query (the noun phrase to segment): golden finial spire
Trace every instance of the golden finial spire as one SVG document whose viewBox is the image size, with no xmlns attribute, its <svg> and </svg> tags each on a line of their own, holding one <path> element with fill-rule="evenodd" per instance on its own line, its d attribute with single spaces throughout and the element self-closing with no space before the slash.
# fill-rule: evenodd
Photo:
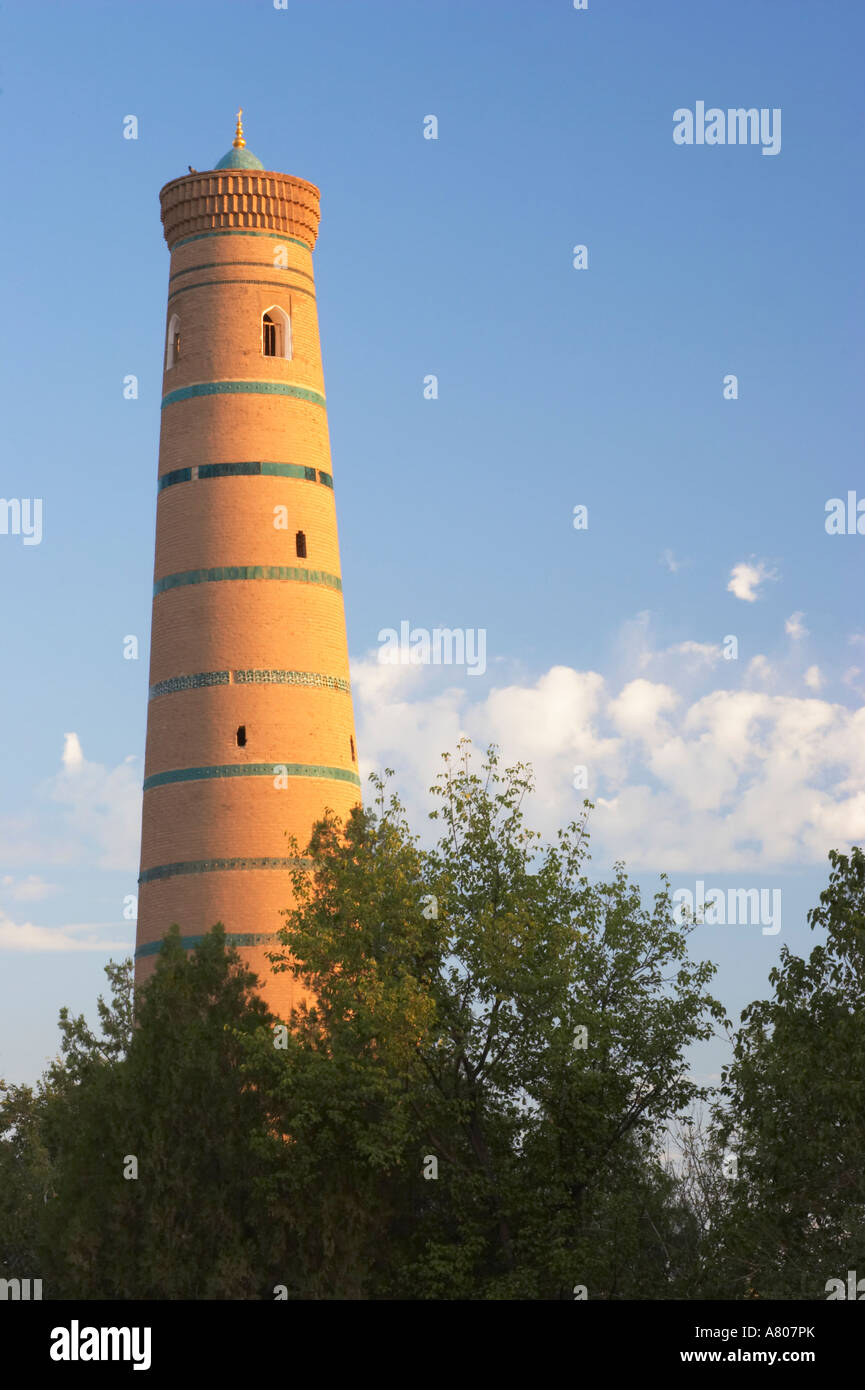
<svg viewBox="0 0 865 1390">
<path fill-rule="evenodd" d="M 243 148 L 246 143 L 243 136 L 242 119 L 242 107 L 237 111 L 237 121 L 235 137 L 233 143 L 233 148 Z"/>
</svg>

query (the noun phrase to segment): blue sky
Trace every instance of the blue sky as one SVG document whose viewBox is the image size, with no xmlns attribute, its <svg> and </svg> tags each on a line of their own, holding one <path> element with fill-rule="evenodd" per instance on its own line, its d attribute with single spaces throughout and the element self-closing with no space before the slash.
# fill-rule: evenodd
<svg viewBox="0 0 865 1390">
<path fill-rule="evenodd" d="M 649 894 L 666 868 L 674 885 L 781 889 L 784 925 L 775 936 L 752 924 L 698 928 L 693 948 L 720 963 L 715 988 L 734 1013 L 761 993 L 781 943 L 811 948 L 804 916 L 825 881 L 827 849 L 865 840 L 865 624 L 860 603 L 864 537 L 826 535 L 826 501 L 865 488 L 862 466 L 861 81 L 865 10 L 852 0 L 834 4 L 626 0 L 574 10 L 571 0 L 349 3 L 112 4 L 6 4 L 0 14 L 6 215 L 1 232 L 6 312 L 3 498 L 42 498 L 42 543 L 1 533 L 3 773 L 0 795 L 0 1077 L 32 1080 L 55 1047 L 59 1006 L 91 1012 L 105 959 L 132 947 L 135 926 L 121 912 L 135 885 L 146 701 L 160 390 L 168 258 L 159 220 L 158 189 L 188 167 L 210 168 L 229 147 L 239 104 L 249 146 L 269 167 L 310 179 L 322 189 L 322 224 L 315 262 L 362 773 L 389 764 L 418 822 L 439 754 L 465 732 L 537 767 L 536 823 L 548 833 L 580 810 L 573 768 L 585 765 L 594 811 L 594 872 L 622 858 Z M 377 634 L 402 623 L 486 631 L 486 671 L 381 665 Z M 782 147 L 675 145 L 673 112 L 697 105 L 781 109 Z M 701 1074 L 716 1074 L 725 1050 L 712 1044 L 693 1063 Z M 126 634 L 139 636 L 140 660 L 122 659 Z M 122 398 L 127 374 L 139 378 L 138 400 Z M 723 378 L 738 377 L 738 400 L 724 400 Z M 574 506 L 588 507 L 588 529 L 574 530 Z M 122 138 L 128 114 L 138 116 L 139 139 Z M 576 244 L 588 247 L 588 269 L 572 267 Z M 422 138 L 427 115 L 438 117 L 438 140 Z M 438 399 L 423 397 L 428 374 L 438 377 Z"/>
</svg>

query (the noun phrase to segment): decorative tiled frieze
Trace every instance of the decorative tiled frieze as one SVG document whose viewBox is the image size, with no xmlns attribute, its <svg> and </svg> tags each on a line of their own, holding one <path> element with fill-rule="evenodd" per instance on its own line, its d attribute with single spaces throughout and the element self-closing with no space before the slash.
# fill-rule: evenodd
<svg viewBox="0 0 865 1390">
<path fill-rule="evenodd" d="M 174 250 L 187 244 L 214 237 L 231 236 L 264 237 L 272 241 L 293 243 L 308 251 L 309 247 L 305 242 L 297 238 L 284 235 L 276 231 L 258 231 L 235 228 L 200 233 L 186 237 L 174 243 Z"/>
<path fill-rule="evenodd" d="M 198 469 L 198 478 L 207 479 L 228 476 L 241 476 L 254 475 L 299 477 L 309 481 L 316 481 L 316 470 L 312 467 L 293 464 L 270 464 L 260 461 L 256 462 L 238 462 L 200 465 Z"/>
<path fill-rule="evenodd" d="M 225 940 L 227 945 L 239 948 L 272 944 L 275 948 L 279 944 L 277 934 L 249 933 L 237 933 L 225 932 Z M 135 959 L 158 954 L 164 946 L 162 940 L 146 943 L 138 947 L 134 953 Z M 185 950 L 192 950 L 198 947 L 206 938 L 202 935 L 180 937 L 181 947 Z"/>
<path fill-rule="evenodd" d="M 215 478 L 242 476 L 268 476 L 296 478 L 316 482 L 333 489 L 332 475 L 312 467 L 296 464 L 261 461 L 237 462 L 200 465 L 196 467 L 187 467 L 173 470 L 163 475 L 158 482 L 159 492 L 167 487 L 197 479 L 207 480 Z"/>
<path fill-rule="evenodd" d="M 138 881 L 140 885 L 182 875 L 226 871 L 290 870 L 296 868 L 308 867 L 312 860 L 301 858 L 260 858 L 241 857 L 178 862 L 155 866 L 141 872 Z"/>
<path fill-rule="evenodd" d="M 213 686 L 226 685 L 230 683 L 230 671 L 221 671 L 205 672 L 175 677 L 158 682 L 150 687 L 149 698 L 153 699 L 163 695 L 191 689 Z"/>
<path fill-rule="evenodd" d="M 290 670 L 251 669 L 253 670 L 234 670 L 232 679 L 237 683 L 272 683 L 311 686 L 334 689 L 350 694 L 350 685 L 348 681 L 337 677 L 318 673 Z"/>
<path fill-rule="evenodd" d="M 301 582 L 319 585 L 341 591 L 342 587 L 340 578 L 322 571 L 286 566 L 227 566 L 181 572 L 164 576 L 154 584 L 154 598 L 171 589 L 200 583 L 224 581 L 269 580 L 285 582 Z"/>
<path fill-rule="evenodd" d="M 264 669 L 242 669 L 244 670 L 203 672 L 175 677 L 158 682 L 150 687 L 149 698 L 153 699 L 163 695 L 210 686 L 223 686 L 233 682 L 239 684 L 283 684 L 332 689 L 350 694 L 349 680 L 325 674 L 292 670 Z"/>
<path fill-rule="evenodd" d="M 285 776 L 329 779 L 351 783 L 360 787 L 360 779 L 357 773 L 346 769 L 319 765 L 294 764 L 274 759 L 266 763 L 233 764 L 175 769 L 151 775 L 144 780 L 143 787 L 144 791 L 163 786 L 192 781 L 245 777 L 271 777 Z"/>
<path fill-rule="evenodd" d="M 162 491 L 166 487 L 174 485 L 182 482 L 186 482 L 192 479 L 192 467 L 186 467 L 173 470 L 159 479 L 158 486 L 158 491 Z"/>
<path fill-rule="evenodd" d="M 324 407 L 326 403 L 325 398 L 322 394 L 309 388 L 282 382 L 245 380 L 228 380 L 212 382 L 203 382 L 180 388 L 166 394 L 162 401 L 162 408 L 191 398 L 221 394 L 261 394 L 278 395 L 296 398 Z"/>
</svg>

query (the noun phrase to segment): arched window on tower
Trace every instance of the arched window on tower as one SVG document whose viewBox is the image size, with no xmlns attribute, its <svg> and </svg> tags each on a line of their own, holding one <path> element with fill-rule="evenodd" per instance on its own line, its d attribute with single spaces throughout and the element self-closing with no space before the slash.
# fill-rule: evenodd
<svg viewBox="0 0 865 1390">
<path fill-rule="evenodd" d="M 291 340 L 291 321 L 289 315 L 276 305 L 270 307 L 263 313 L 261 327 L 262 355 L 290 359 L 292 355 Z"/>
<path fill-rule="evenodd" d="M 305 533 L 299 530 L 296 534 L 296 555 L 300 558 L 307 558 L 307 547 Z"/>
<path fill-rule="evenodd" d="M 166 370 L 173 368 L 180 357 L 180 317 L 174 313 L 169 321 L 166 339 Z"/>
<path fill-rule="evenodd" d="M 245 747 L 247 742 L 247 732 L 245 724 L 238 727 L 236 735 L 236 742 L 238 747 Z"/>
</svg>

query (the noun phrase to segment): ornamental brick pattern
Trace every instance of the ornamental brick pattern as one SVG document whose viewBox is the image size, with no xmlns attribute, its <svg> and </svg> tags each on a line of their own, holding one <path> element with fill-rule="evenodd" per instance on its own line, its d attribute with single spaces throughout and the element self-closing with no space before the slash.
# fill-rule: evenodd
<svg viewBox="0 0 865 1390">
<path fill-rule="evenodd" d="M 213 230 L 238 228 L 272 231 L 300 240 L 312 251 L 315 245 L 320 219 L 320 191 L 316 186 L 296 177 L 268 171 L 209 171 L 194 174 L 169 182 L 160 193 L 165 238 L 171 249 L 178 242 Z M 173 274 L 194 263 L 189 261 L 171 267 Z M 313 277 L 309 265 L 299 264 L 311 282 Z M 206 259 L 197 253 L 194 260 Z"/>
<path fill-rule="evenodd" d="M 171 257 L 166 335 L 180 340 L 164 373 L 136 965 L 138 985 L 153 971 L 162 936 L 176 922 L 188 947 L 220 920 L 247 963 L 262 976 L 266 1001 L 282 1017 L 301 996 L 290 973 L 272 974 L 266 956 L 291 900 L 292 834 L 304 854 L 313 822 L 331 807 L 342 819 L 360 799 L 335 507 L 312 258 L 319 222 L 319 190 L 303 180 L 268 171 L 224 169 L 172 180 L 161 192 L 162 219 Z M 274 305 L 290 320 L 291 356 L 265 356 L 261 315 Z M 306 552 L 298 554 L 297 532 L 303 532 Z"/>
</svg>

